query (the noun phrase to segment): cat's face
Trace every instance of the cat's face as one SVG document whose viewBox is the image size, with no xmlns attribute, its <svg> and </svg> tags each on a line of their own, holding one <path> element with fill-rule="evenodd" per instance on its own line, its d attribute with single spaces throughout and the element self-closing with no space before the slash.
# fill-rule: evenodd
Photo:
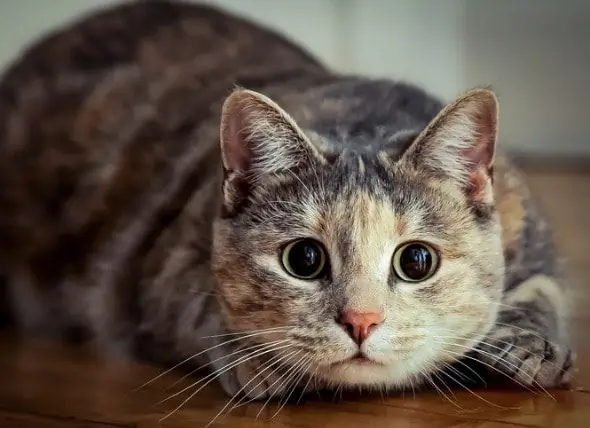
<svg viewBox="0 0 590 428">
<path fill-rule="evenodd" d="M 416 140 L 400 159 L 394 160 L 384 151 L 360 155 L 352 153 L 326 157 L 317 148 L 313 135 L 303 133 L 279 107 L 260 95 L 244 91 L 233 94 L 226 104 L 221 136 L 226 174 L 224 193 L 227 215 L 216 223 L 214 264 L 223 311 L 229 328 L 238 332 L 270 330 L 250 337 L 255 343 L 276 343 L 270 354 L 305 369 L 327 383 L 355 386 L 410 385 L 459 358 L 485 335 L 495 320 L 502 288 L 503 260 L 498 220 L 494 212 L 490 175 L 496 128 L 496 100 L 489 92 L 477 91 L 451 104 Z"/>
</svg>

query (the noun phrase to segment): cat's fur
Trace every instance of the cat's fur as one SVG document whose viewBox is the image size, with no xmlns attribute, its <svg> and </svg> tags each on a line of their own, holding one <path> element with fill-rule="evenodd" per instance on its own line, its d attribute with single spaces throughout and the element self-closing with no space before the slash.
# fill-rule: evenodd
<svg viewBox="0 0 590 428">
<path fill-rule="evenodd" d="M 150 1 L 118 5 L 72 24 L 36 43 L 6 72 L 0 86 L 0 261 L 10 315 L 24 333 L 93 339 L 105 355 L 143 356 L 168 365 L 200 353 L 192 362 L 218 368 L 258 351 L 258 356 L 222 374 L 219 380 L 228 393 L 242 392 L 262 398 L 285 384 L 304 384 L 312 373 L 317 387 L 334 385 L 402 387 L 414 386 L 456 360 L 481 362 L 490 378 L 507 376 L 525 385 L 557 386 L 568 379 L 572 363 L 565 322 L 567 304 L 548 230 L 517 171 L 496 151 L 497 98 L 488 90 L 473 90 L 447 106 L 416 87 L 396 82 L 338 75 L 280 36 L 211 8 L 178 2 Z M 315 237 L 328 248 L 330 274 L 318 281 L 295 280 L 280 266 L 280 248 L 298 237 Z M 441 266 L 431 279 L 419 284 L 404 283 L 393 274 L 391 260 L 396 246 L 418 238 L 440 249 Z M 386 318 L 362 346 L 375 363 L 341 362 L 357 353 L 357 346 L 335 320 L 344 308 L 382 311 Z M 245 338 L 225 334 L 273 328 L 280 328 Z M 286 382 L 270 382 L 286 373 L 297 373 Z"/>
</svg>

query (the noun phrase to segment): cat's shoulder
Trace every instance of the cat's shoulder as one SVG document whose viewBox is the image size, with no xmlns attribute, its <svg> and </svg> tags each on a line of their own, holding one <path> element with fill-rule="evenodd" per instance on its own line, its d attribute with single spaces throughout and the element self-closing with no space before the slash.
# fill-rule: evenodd
<svg viewBox="0 0 590 428">
<path fill-rule="evenodd" d="M 505 252 L 510 255 L 532 250 L 524 248 L 533 245 L 537 248 L 550 248 L 552 245 L 549 227 L 538 204 L 536 196 L 532 193 L 525 172 L 509 157 L 502 153 L 496 156 L 494 171 L 494 190 L 496 206 L 500 219 L 502 230 L 502 236 Z"/>
</svg>

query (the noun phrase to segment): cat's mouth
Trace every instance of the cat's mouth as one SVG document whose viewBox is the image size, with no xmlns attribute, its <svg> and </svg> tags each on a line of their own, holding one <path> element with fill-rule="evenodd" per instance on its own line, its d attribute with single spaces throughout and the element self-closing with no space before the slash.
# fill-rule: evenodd
<svg viewBox="0 0 590 428">
<path fill-rule="evenodd" d="M 353 356 L 337 362 L 332 365 L 352 364 L 357 365 L 380 365 L 382 364 L 374 360 L 362 352 L 359 352 Z"/>
</svg>

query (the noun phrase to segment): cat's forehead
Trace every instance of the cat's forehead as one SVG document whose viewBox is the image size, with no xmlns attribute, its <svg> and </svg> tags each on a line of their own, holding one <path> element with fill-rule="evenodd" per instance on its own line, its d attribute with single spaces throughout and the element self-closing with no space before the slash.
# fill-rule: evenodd
<svg viewBox="0 0 590 428">
<path fill-rule="evenodd" d="M 415 176 L 411 177 L 396 169 L 395 164 L 383 150 L 374 154 L 366 155 L 351 152 L 345 157 L 341 157 L 337 163 L 326 169 L 308 171 L 295 179 L 287 186 L 278 190 L 280 199 L 289 199 L 289 204 L 282 204 L 283 209 L 294 215 L 293 220 L 302 222 L 320 233 L 344 242 L 353 231 L 359 234 L 359 239 L 374 241 L 381 237 L 405 236 L 429 233 L 434 226 L 444 223 L 445 211 L 439 200 L 438 196 L 427 183 Z"/>
<path fill-rule="evenodd" d="M 303 170 L 274 186 L 269 193 L 261 195 L 254 205 L 255 216 L 258 220 L 279 233 L 286 233 L 304 237 L 310 235 L 345 245 L 353 239 L 359 242 L 396 241 L 402 238 L 408 239 L 449 240 L 466 216 L 465 207 L 450 198 L 428 178 L 405 171 L 384 150 L 369 154 L 350 152 L 336 162 L 318 169 Z"/>
<path fill-rule="evenodd" d="M 368 244 L 381 240 L 390 240 L 398 236 L 418 233 L 425 219 L 429 214 L 428 208 L 419 202 L 419 198 L 403 200 L 389 194 L 388 186 L 372 184 L 363 186 L 355 184 L 338 193 L 334 192 L 333 194 L 318 201 L 316 216 L 321 225 L 322 232 L 332 238 L 338 238 L 342 241 L 354 241 Z M 359 175 L 367 174 L 366 167 L 359 157 Z"/>
</svg>

